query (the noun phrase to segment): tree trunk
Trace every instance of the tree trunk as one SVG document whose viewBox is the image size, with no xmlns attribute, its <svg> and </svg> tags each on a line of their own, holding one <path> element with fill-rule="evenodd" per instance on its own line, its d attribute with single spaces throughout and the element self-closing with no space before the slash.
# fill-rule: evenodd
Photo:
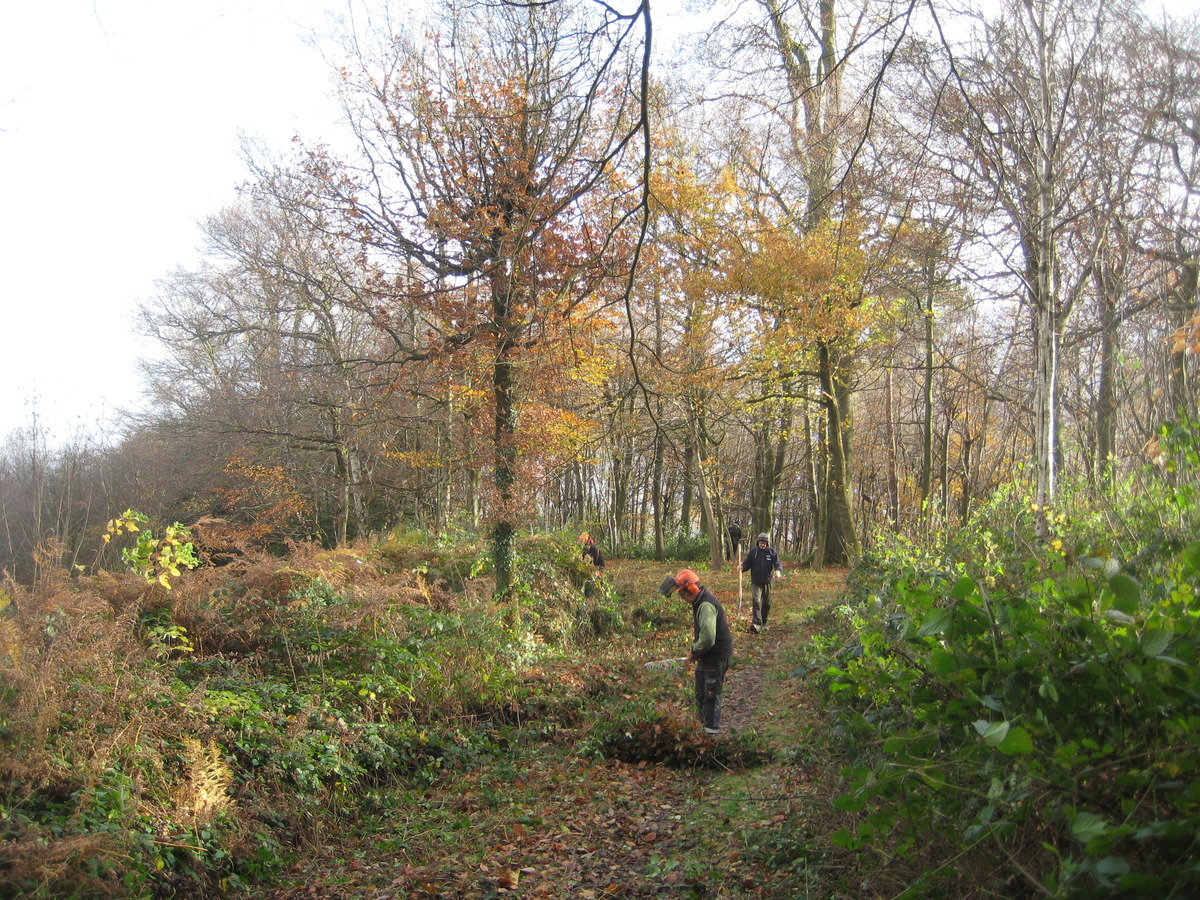
<svg viewBox="0 0 1200 900">
<path fill-rule="evenodd" d="M 1035 533 L 1040 541 L 1049 537 L 1049 511 L 1055 496 L 1057 454 L 1056 439 L 1058 342 L 1052 307 L 1048 301 L 1037 305 L 1035 312 L 1035 404 L 1034 413 Z"/>
<path fill-rule="evenodd" d="M 720 529 L 713 526 L 715 522 L 712 504 L 702 463 L 703 454 L 700 449 L 701 440 L 696 428 L 696 416 L 691 419 L 692 427 L 691 442 L 695 459 L 694 469 L 697 493 L 704 519 L 709 523 L 710 568 L 720 570 L 723 562 L 722 543 Z"/>
<path fill-rule="evenodd" d="M 806 439 L 810 454 L 811 478 L 811 504 L 813 520 L 813 548 L 812 565 L 814 569 L 820 569 L 824 567 L 826 534 L 826 507 L 825 474 L 828 469 L 827 452 L 822 429 L 814 429 L 810 414 L 806 405 L 804 418 Z"/>
<path fill-rule="evenodd" d="M 1186 349 L 1177 352 L 1168 350 L 1168 380 L 1166 394 L 1168 409 L 1163 412 L 1167 418 L 1175 418 L 1194 409 L 1191 386 L 1189 381 Z M 1200 291 L 1200 262 L 1193 256 L 1184 258 L 1181 267 L 1178 292 L 1180 301 L 1176 306 L 1171 324 L 1173 328 L 1182 327 L 1196 312 L 1197 298 Z"/>
<path fill-rule="evenodd" d="M 928 309 L 922 310 L 924 321 L 924 354 L 922 392 L 922 455 L 919 485 L 920 516 L 925 517 L 932 490 L 934 428 L 933 427 L 934 357 L 933 334 L 933 292 L 931 287 L 928 300 Z"/>
<path fill-rule="evenodd" d="M 847 450 L 850 440 L 851 424 L 848 406 L 849 392 L 843 370 L 846 361 L 826 342 L 818 344 L 818 368 L 823 400 L 826 411 L 826 442 L 828 466 L 825 483 L 825 508 L 826 514 L 823 561 L 844 565 L 852 565 L 861 556 L 861 546 L 854 526 L 851 500 L 850 459 Z"/>
<path fill-rule="evenodd" d="M 893 368 L 889 365 L 885 371 L 885 404 L 887 471 L 888 511 L 888 521 L 895 526 L 899 518 L 899 496 L 898 451 L 896 427 L 895 403 L 893 393 Z"/>
<path fill-rule="evenodd" d="M 1119 347 L 1118 342 L 1115 287 L 1114 278 L 1106 263 L 1102 264 L 1098 287 L 1099 299 L 1101 306 L 1101 326 L 1096 395 L 1094 408 L 1095 436 L 1094 458 L 1092 462 L 1092 475 L 1095 486 L 1101 491 L 1108 492 L 1112 489 L 1113 459 L 1115 448 L 1116 426 L 1115 367 Z"/>
<path fill-rule="evenodd" d="M 783 482 L 793 420 L 791 405 L 785 401 L 778 414 L 763 412 L 759 418 L 753 433 L 755 448 L 755 474 L 752 491 L 752 529 L 755 534 L 764 533 L 773 534 L 778 490 Z"/>
<path fill-rule="evenodd" d="M 656 561 L 665 561 L 664 512 L 662 506 L 662 498 L 664 489 L 663 480 L 663 443 L 661 430 L 656 427 L 653 447 L 652 470 L 650 489 L 653 512 L 653 521 L 655 553 L 654 557 Z"/>
<path fill-rule="evenodd" d="M 336 542 L 339 547 L 347 545 L 351 537 L 357 539 L 362 536 L 366 515 L 361 482 L 361 461 L 357 450 L 347 442 L 342 442 L 335 445 L 336 468 L 341 482 L 340 514 L 337 520 Z"/>
<path fill-rule="evenodd" d="M 682 499 L 679 520 L 679 533 L 684 536 L 690 536 L 691 530 L 693 487 L 696 468 L 696 448 L 690 439 L 685 452 L 685 460 Z"/>
<path fill-rule="evenodd" d="M 493 366 L 493 386 L 495 413 L 493 434 L 494 452 L 494 482 L 497 495 L 497 506 L 492 531 L 492 551 L 496 582 L 496 597 L 507 599 L 513 585 L 514 537 L 513 507 L 517 460 L 516 429 L 517 389 L 513 357 L 516 345 L 512 312 L 511 283 L 503 270 L 493 274 L 491 282 L 493 320 L 497 333 L 496 357 Z"/>
<path fill-rule="evenodd" d="M 974 440 L 969 433 L 964 435 L 961 456 L 962 473 L 961 480 L 961 492 L 959 500 L 959 524 L 965 526 L 970 514 L 973 497 L 973 487 L 974 469 L 972 456 L 974 445 Z"/>
<path fill-rule="evenodd" d="M 948 523 L 950 519 L 950 440 L 955 412 L 954 407 L 949 407 L 946 412 L 944 427 L 941 437 L 941 466 L 940 471 L 941 493 L 940 503 L 942 518 Z"/>
</svg>

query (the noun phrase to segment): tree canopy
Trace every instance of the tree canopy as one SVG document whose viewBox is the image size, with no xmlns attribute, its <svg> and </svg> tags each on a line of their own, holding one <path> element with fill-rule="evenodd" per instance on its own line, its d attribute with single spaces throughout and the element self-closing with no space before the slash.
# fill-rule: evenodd
<svg viewBox="0 0 1200 900">
<path fill-rule="evenodd" d="M 786 554 L 815 565 L 853 563 L 877 529 L 959 522 L 1011 478 L 1028 478 L 1045 532 L 1062 482 L 1113 491 L 1163 422 L 1195 411 L 1197 100 L 1200 90 L 1197 26 L 1124 3 L 922 4 L 841 0 L 765 0 L 709 9 L 703 30 L 668 46 L 648 4 L 441 2 L 422 17 L 363 12 L 325 43 L 345 125 L 338 141 L 249 154 L 250 176 L 236 204 L 208 218 L 206 262 L 165 277 L 141 316 L 161 351 L 145 363 L 151 401 L 113 452 L 50 454 L 34 432 L 11 436 L 5 450 L 6 566 L 29 577 L 31 550 L 49 532 L 75 555 L 86 544 L 90 510 L 140 508 L 167 521 L 219 519 L 253 543 L 311 538 L 338 545 L 395 527 L 487 529 L 500 594 L 513 586 L 512 536 L 522 529 L 578 528 L 627 553 L 701 552 L 719 563 L 728 522 L 768 532 Z"/>
</svg>

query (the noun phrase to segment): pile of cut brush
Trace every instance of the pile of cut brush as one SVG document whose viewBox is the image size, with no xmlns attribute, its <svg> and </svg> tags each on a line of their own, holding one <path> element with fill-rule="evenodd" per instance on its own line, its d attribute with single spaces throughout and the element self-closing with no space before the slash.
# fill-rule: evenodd
<svg viewBox="0 0 1200 900">
<path fill-rule="evenodd" d="M 602 752 L 609 758 L 632 763 L 658 763 L 678 768 L 744 769 L 765 764 L 773 759 L 773 753 L 765 741 L 754 731 L 735 731 L 715 737 L 705 735 L 700 725 L 681 710 L 663 706 L 644 719 L 624 723 L 623 727 L 605 734 L 600 741 Z"/>
</svg>

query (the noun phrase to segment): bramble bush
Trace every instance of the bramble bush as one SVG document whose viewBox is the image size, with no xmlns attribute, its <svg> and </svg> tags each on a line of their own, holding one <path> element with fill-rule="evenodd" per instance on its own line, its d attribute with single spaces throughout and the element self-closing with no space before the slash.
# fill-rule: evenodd
<svg viewBox="0 0 1200 900">
<path fill-rule="evenodd" d="M 535 535 L 519 543 L 519 581 L 513 604 L 494 605 L 479 555 L 470 545 L 424 548 L 416 537 L 395 535 L 379 547 L 329 549 L 297 544 L 284 559 L 247 553 L 229 565 L 186 571 L 182 556 L 186 535 L 172 530 L 163 545 L 127 513 L 121 527 L 148 548 L 142 556 L 125 556 L 132 572 L 71 578 L 65 571 L 32 587 L 6 584 L 0 624 L 0 897 L 213 896 L 270 880 L 326 820 L 368 792 L 396 782 L 425 784 L 498 748 L 499 733 L 514 723 L 576 719 L 577 705 L 552 678 L 530 679 L 522 670 L 642 621 L 624 622 L 619 584 L 583 597 L 585 572 L 575 540 Z"/>
<path fill-rule="evenodd" d="M 989 896 L 1022 890 L 1061 898 L 1192 896 L 1200 889 L 1200 676 L 1199 531 L 1200 430 L 1189 422 L 1163 428 L 1153 465 L 1126 486 L 1120 501 L 1082 505 L 1082 490 L 1072 493 L 1073 512 L 1051 514 L 1054 532 L 1046 543 L 1033 539 L 1033 512 L 1015 486 L 999 493 L 960 532 L 882 543 L 854 575 L 854 602 L 843 608 L 858 641 L 824 677 L 829 699 L 838 709 L 841 736 L 858 748 L 858 759 L 843 771 L 847 789 L 837 805 L 857 818 L 835 838 L 846 849 L 878 861 L 882 878 L 894 878 L 896 896 Z"/>
</svg>

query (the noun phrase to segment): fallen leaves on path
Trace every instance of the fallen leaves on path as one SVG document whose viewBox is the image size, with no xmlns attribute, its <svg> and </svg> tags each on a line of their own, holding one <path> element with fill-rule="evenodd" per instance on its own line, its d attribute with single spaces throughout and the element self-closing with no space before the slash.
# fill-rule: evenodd
<svg viewBox="0 0 1200 900">
<path fill-rule="evenodd" d="M 291 886 L 270 894 L 279 900 L 311 896 L 381 900 L 405 898 L 561 898 L 714 897 L 773 898 L 794 896 L 792 845 L 801 838 L 800 830 L 821 827 L 820 817 L 828 808 L 830 790 L 818 766 L 779 761 L 755 769 L 735 783 L 729 770 L 702 768 L 702 758 L 729 737 L 710 742 L 678 707 L 656 721 L 647 720 L 633 746 L 670 745 L 677 757 L 671 766 L 635 757 L 599 759 L 577 751 L 587 740 L 587 701 L 596 692 L 651 690 L 662 674 L 647 673 L 641 663 L 681 640 L 678 633 L 658 633 L 608 656 L 558 670 L 546 663 L 527 677 L 579 698 L 575 715 L 564 715 L 538 739 L 530 727 L 500 755 L 482 758 L 470 771 L 446 771 L 428 788 L 380 792 L 380 807 L 367 817 L 347 823 L 343 833 L 310 842 L 290 876 Z M 770 725 L 776 741 L 799 742 L 819 708 L 801 679 L 786 680 L 786 648 L 806 639 L 799 615 L 788 615 L 785 604 L 799 604 L 803 589 L 799 579 L 780 592 L 772 629 L 761 635 L 737 637 L 738 662 L 731 671 L 726 692 L 726 725 L 743 732 Z"/>
</svg>

